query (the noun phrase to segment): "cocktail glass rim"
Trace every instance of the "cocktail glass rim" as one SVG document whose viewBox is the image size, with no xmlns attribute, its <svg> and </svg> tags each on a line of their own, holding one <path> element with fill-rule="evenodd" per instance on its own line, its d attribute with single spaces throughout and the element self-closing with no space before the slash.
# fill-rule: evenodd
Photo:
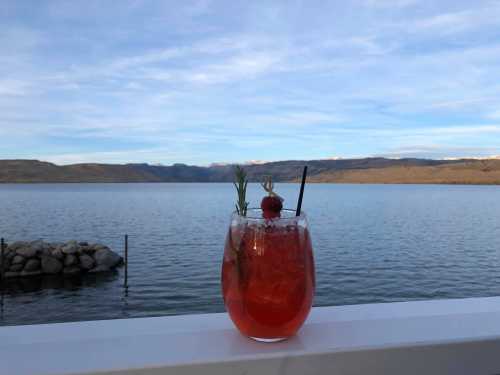
<svg viewBox="0 0 500 375">
<path fill-rule="evenodd" d="M 246 217 L 240 215 L 234 210 L 232 214 L 233 218 L 235 218 L 246 221 L 263 223 L 266 222 L 273 222 L 288 223 L 293 224 L 306 219 L 306 213 L 302 210 L 299 216 L 296 216 L 296 209 L 282 209 L 281 216 L 276 218 L 268 219 L 263 218 L 262 213 L 262 209 L 258 208 L 248 208 Z"/>
</svg>

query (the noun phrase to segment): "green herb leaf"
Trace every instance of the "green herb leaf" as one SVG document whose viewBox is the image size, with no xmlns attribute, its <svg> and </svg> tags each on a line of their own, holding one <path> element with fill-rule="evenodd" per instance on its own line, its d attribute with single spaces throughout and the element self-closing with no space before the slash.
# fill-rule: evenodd
<svg viewBox="0 0 500 375">
<path fill-rule="evenodd" d="M 235 178 L 234 185 L 237 191 L 238 198 L 236 208 L 237 213 L 241 216 L 246 216 L 248 207 L 248 202 L 246 202 L 246 191 L 248 183 L 246 171 L 240 166 L 238 164 L 235 168 Z"/>
</svg>

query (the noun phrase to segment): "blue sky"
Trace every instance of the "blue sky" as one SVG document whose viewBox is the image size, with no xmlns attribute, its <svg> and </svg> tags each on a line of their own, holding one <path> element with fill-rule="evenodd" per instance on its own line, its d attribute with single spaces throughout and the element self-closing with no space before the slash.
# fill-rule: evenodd
<svg viewBox="0 0 500 375">
<path fill-rule="evenodd" d="M 0 11 L 0 158 L 22 158 L 46 160 L 62 164 L 81 162 L 130 162 L 208 164 L 216 162 L 377 156 L 442 158 L 500 156 L 500 1 L 476 1 L 358 0 L 346 1 L 96 1 L 35 1 L 1 0 Z"/>
</svg>

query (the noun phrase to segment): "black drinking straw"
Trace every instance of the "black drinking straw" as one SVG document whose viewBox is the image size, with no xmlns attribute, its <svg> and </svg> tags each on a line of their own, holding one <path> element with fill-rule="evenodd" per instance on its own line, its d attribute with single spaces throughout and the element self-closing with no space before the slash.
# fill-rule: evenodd
<svg viewBox="0 0 500 375">
<path fill-rule="evenodd" d="M 304 190 L 306 180 L 307 172 L 307 165 L 305 165 L 303 171 L 302 180 L 300 190 L 297 206 L 296 212 L 296 216 L 300 216 Z"/>
</svg>

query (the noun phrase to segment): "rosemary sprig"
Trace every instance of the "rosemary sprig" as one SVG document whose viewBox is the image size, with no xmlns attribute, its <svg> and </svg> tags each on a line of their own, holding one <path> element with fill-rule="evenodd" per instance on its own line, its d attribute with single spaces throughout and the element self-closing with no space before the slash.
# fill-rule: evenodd
<svg viewBox="0 0 500 375">
<path fill-rule="evenodd" d="M 242 264 L 243 260 L 242 258 L 243 256 L 243 240 L 241 232 L 235 239 L 233 236 L 233 232 L 231 228 L 228 235 L 230 237 L 228 238 L 229 242 L 230 250 L 234 260 L 236 266 L 235 270 L 237 279 L 241 282 L 243 282 L 244 274 L 244 268 Z"/>
<path fill-rule="evenodd" d="M 245 171 L 241 166 L 237 165 L 235 168 L 235 180 L 233 183 L 237 191 L 238 199 L 236 206 L 237 213 L 241 216 L 246 216 L 248 207 L 248 202 L 246 202 L 246 191 L 248 182 L 247 175 Z"/>
</svg>

